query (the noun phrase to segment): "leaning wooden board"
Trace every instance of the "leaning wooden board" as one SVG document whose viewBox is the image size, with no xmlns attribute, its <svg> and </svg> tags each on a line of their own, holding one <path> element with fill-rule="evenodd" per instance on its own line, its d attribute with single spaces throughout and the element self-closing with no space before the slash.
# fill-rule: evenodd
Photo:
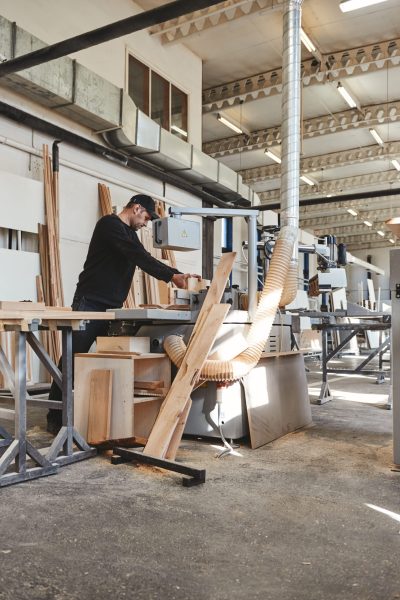
<svg viewBox="0 0 400 600">
<path fill-rule="evenodd" d="M 230 308 L 230 305 L 222 304 L 214 304 L 207 312 L 201 324 L 197 327 L 196 335 L 192 338 L 181 365 L 162 406 L 156 422 L 151 432 L 143 453 L 149 455 L 161 458 L 165 457 L 176 429 L 179 424 L 194 386 L 198 379 L 202 367 L 214 342 L 216 335 Z"/>
</svg>

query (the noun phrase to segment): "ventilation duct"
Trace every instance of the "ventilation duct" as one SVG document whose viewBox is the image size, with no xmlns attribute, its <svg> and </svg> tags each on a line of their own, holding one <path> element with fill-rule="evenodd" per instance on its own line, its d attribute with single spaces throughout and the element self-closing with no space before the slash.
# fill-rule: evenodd
<svg viewBox="0 0 400 600">
<path fill-rule="evenodd" d="M 243 184 L 240 176 L 233 170 L 162 128 L 136 107 L 131 98 L 119 88 L 87 68 L 67 56 L 14 73 L 1 77 L 1 83 L 16 92 L 25 96 L 42 105 L 52 109 L 95 132 L 104 132 L 103 136 L 108 144 L 127 154 L 140 155 L 141 159 L 159 167 L 168 172 L 176 172 L 183 179 L 193 184 L 202 186 L 227 202 L 242 199 L 258 202 L 258 198 L 249 187 Z M 45 43 L 6 19 L 0 16 L 0 53 L 8 59 L 45 47 Z"/>
</svg>

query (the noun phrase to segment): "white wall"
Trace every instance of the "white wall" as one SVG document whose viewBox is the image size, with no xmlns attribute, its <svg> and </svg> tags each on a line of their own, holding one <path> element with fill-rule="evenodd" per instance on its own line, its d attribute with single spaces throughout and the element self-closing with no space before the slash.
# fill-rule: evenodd
<svg viewBox="0 0 400 600">
<path fill-rule="evenodd" d="M 372 279 L 376 293 L 379 287 L 381 288 L 381 300 L 389 300 L 389 275 L 390 253 L 391 248 L 374 248 L 351 252 L 355 256 L 367 262 L 367 256 L 371 256 L 371 263 L 384 270 L 386 274 L 382 275 L 372 273 Z M 349 301 L 358 302 L 358 287 L 360 281 L 363 285 L 363 298 L 368 300 L 367 283 L 367 270 L 362 267 L 355 265 L 348 265 L 346 268 L 347 273 Z"/>
<path fill-rule="evenodd" d="M 189 95 L 189 107 L 188 111 L 190 143 L 201 149 L 201 114 L 202 60 L 181 44 L 162 45 L 159 38 L 151 35 L 145 30 L 134 33 L 82 51 L 70 56 L 119 87 L 126 89 L 126 55 L 128 49 L 139 59 L 158 72 Z M 134 15 L 142 10 L 131 0 L 69 0 L 65 2 L 49 0 L 0 0 L 0 14 L 48 44 L 54 43 Z"/>
</svg>

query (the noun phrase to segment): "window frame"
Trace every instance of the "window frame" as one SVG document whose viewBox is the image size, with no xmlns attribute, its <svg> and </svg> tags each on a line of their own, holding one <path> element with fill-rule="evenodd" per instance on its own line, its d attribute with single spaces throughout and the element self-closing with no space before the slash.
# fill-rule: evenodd
<svg viewBox="0 0 400 600">
<path fill-rule="evenodd" d="M 167 117 L 168 129 L 161 124 L 160 125 L 164 130 L 168 131 L 177 137 L 189 143 L 190 134 L 189 131 L 189 111 L 190 95 L 173 81 L 168 78 L 158 70 L 149 65 L 127 48 L 126 54 L 125 85 L 125 92 L 133 99 L 129 92 L 130 60 L 130 56 L 137 63 L 143 66 L 147 73 L 147 85 L 142 86 L 147 92 L 147 98 L 144 104 L 147 109 L 143 111 L 151 118 L 152 108 L 152 94 L 153 74 L 158 77 L 167 82 L 168 86 L 168 113 Z M 186 119 L 187 136 L 172 130 L 172 90 L 173 88 L 183 95 L 186 100 L 183 104 L 182 116 L 182 120 Z M 138 106 L 138 108 L 143 109 Z"/>
</svg>

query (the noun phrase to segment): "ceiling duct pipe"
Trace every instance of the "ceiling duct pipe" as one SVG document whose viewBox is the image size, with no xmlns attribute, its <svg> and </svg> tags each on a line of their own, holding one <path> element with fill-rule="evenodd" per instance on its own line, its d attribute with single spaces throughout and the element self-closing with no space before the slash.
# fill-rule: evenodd
<svg viewBox="0 0 400 600">
<path fill-rule="evenodd" d="M 167 4 L 79 35 L 67 39 L 4 62 L 0 66 L 0 77 L 8 75 L 91 47 L 135 32 L 179 17 L 191 12 L 204 9 L 220 3 L 221 0 L 185 0 L 177 0 Z"/>
<path fill-rule="evenodd" d="M 235 348 L 230 348 L 221 360 L 207 359 L 200 374 L 200 379 L 227 382 L 232 382 L 240 379 L 256 366 L 261 356 L 270 333 L 275 316 L 283 295 L 287 295 L 288 275 L 294 272 L 294 263 L 296 268 L 295 279 L 297 292 L 297 261 L 293 261 L 294 248 L 297 244 L 299 217 L 299 173 L 300 151 L 300 93 L 301 89 L 300 68 L 300 46 L 301 0 L 285 0 L 283 16 L 283 99 L 282 110 L 283 114 L 282 135 L 282 210 L 284 215 L 281 230 L 275 245 L 270 265 L 257 308 L 246 340 L 247 348 L 239 354 L 235 355 Z M 186 347 L 181 337 L 173 335 L 164 339 L 164 349 L 175 364 L 180 366 L 186 351 Z"/>
<path fill-rule="evenodd" d="M 293 302 L 297 293 L 298 263 L 298 251 L 297 242 L 299 222 L 299 179 L 300 151 L 301 93 L 301 75 L 300 71 L 301 57 L 301 43 L 300 39 L 301 23 L 301 8 L 302 0 L 289 0 L 284 4 L 283 25 L 283 55 L 282 114 L 283 119 L 281 128 L 282 134 L 281 192 L 280 193 L 282 238 L 293 240 L 293 253 L 288 272 L 283 293 L 280 302 L 280 307 Z"/>
<path fill-rule="evenodd" d="M 373 191 L 339 195 L 337 196 L 313 198 L 300 201 L 300 207 L 307 206 L 311 206 L 337 203 L 356 200 L 361 200 L 373 198 L 379 198 L 387 196 L 395 196 L 400 195 L 400 188 L 396 189 L 390 189 Z M 269 204 L 262 204 L 255 207 L 258 211 L 279 210 L 281 207 L 280 203 L 273 203 Z"/>
</svg>

